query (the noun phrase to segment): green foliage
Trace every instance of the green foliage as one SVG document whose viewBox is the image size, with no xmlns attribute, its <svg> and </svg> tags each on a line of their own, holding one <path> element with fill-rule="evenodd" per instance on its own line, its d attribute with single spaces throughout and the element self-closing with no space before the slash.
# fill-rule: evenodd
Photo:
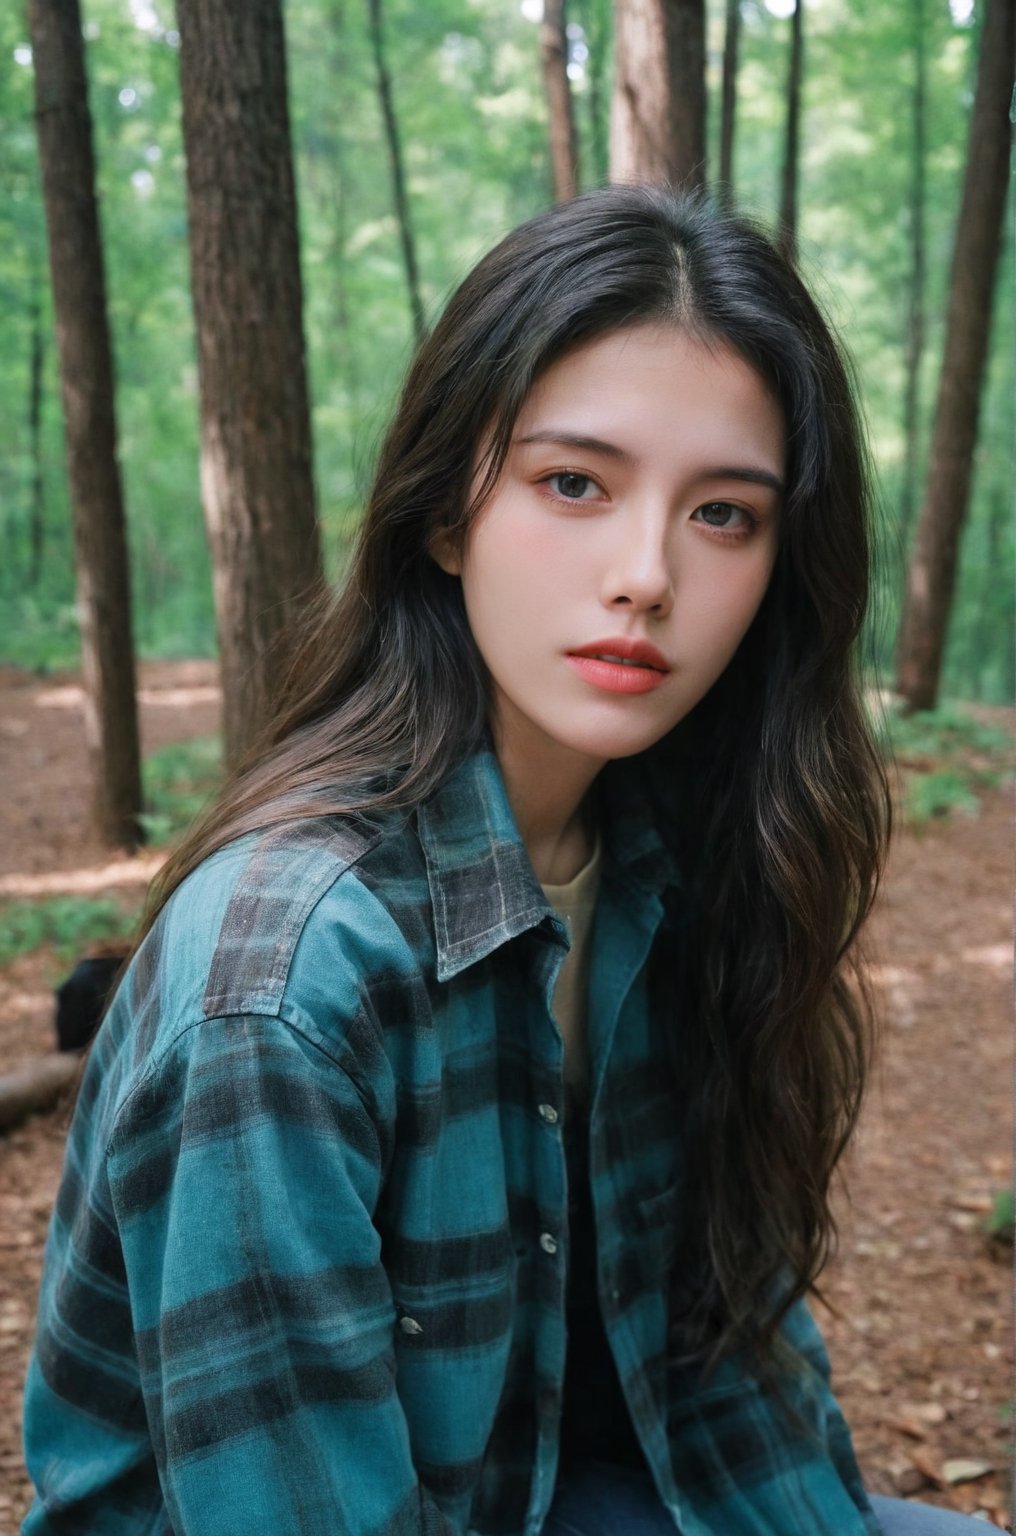
<svg viewBox="0 0 1016 1536">
<path fill-rule="evenodd" d="M 42 900 L 0 901 L 0 966 L 6 965 L 19 956 L 50 946 L 61 965 L 66 965 L 78 957 L 89 945 L 102 940 L 128 939 L 137 920 L 138 912 L 126 912 L 110 898 L 57 896 Z"/>
<path fill-rule="evenodd" d="M 0 966 L 46 945 L 52 948 L 60 965 L 67 965 L 95 941 L 129 939 L 140 914 L 138 909 L 126 910 L 110 898 L 59 896 L 41 900 L 0 901 Z M 221 774 L 221 740 L 217 737 L 206 737 L 168 746 L 146 757 L 142 767 L 147 813 L 141 818 L 149 841 L 157 846 L 178 840 L 217 789 Z"/>
<path fill-rule="evenodd" d="M 993 1198 L 992 1207 L 984 1222 L 984 1230 L 989 1237 L 995 1240 L 1013 1245 L 1016 1234 L 1016 1199 L 1013 1188 L 1009 1187 L 997 1192 Z"/>
<path fill-rule="evenodd" d="M 130 530 L 137 643 L 142 656 L 212 655 L 216 645 L 209 564 L 200 505 L 197 377 L 190 300 L 177 44 L 171 0 L 83 0 L 118 391 L 117 403 Z M 356 525 L 375 449 L 411 351 L 411 325 L 362 0 L 286 0 L 286 23 L 319 502 L 329 570 L 338 572 Z M 907 550 L 898 512 L 903 465 L 902 390 L 908 254 L 914 8 L 869 0 L 826 0 L 806 9 L 801 235 L 803 270 L 854 353 L 870 428 L 880 495 L 879 618 L 868 639 L 884 673 L 889 668 Z M 427 309 L 432 317 L 474 258 L 512 224 L 548 203 L 551 186 L 536 27 L 515 0 L 385 0 L 385 37 Z M 38 668 L 70 663 L 76 652 L 73 567 L 59 396 L 23 8 L 0 7 L 0 229 L 0 415 L 8 427 L 0 460 L 0 628 L 3 659 Z M 1008 450 L 1016 429 L 1016 354 L 1004 343 L 1014 324 L 1012 285 L 1000 282 L 991 366 L 984 394 L 975 479 L 945 662 L 944 694 L 1007 703 L 1016 689 L 1012 648 L 1014 536 Z M 922 451 L 927 447 L 941 350 L 946 286 L 964 155 L 976 36 L 939 0 L 925 0 L 922 11 L 928 64 L 927 156 L 928 340 L 921 379 Z M 758 0 L 743 0 L 734 179 L 743 205 L 771 224 L 777 202 L 790 23 Z M 584 184 L 605 179 L 611 66 L 611 0 L 572 0 L 573 84 Z M 39 466 L 43 485 L 43 559 L 37 579 L 32 572 L 30 516 L 33 467 L 28 422 L 28 382 L 33 333 L 42 341 L 43 389 Z M 709 7 L 710 150 L 715 165 L 724 6 Z"/>
<path fill-rule="evenodd" d="M 978 815 L 979 803 L 965 773 L 957 769 L 947 768 L 913 775 L 908 786 L 906 810 L 909 821 L 919 823 L 949 815 L 953 810 L 972 816 Z"/>
<path fill-rule="evenodd" d="M 884 747 L 902 772 L 905 789 L 904 812 L 910 822 L 919 824 L 955 811 L 976 816 L 979 806 L 978 794 L 999 784 L 1014 767 L 1014 745 L 1011 733 L 952 703 L 931 711 L 904 715 L 894 708 L 877 724 Z"/>
<path fill-rule="evenodd" d="M 147 757 L 143 764 L 144 799 L 147 809 L 141 820 L 149 842 L 158 845 L 174 842 L 184 833 L 217 789 L 221 774 L 222 754 L 220 737 L 212 736 L 170 745 Z"/>
</svg>

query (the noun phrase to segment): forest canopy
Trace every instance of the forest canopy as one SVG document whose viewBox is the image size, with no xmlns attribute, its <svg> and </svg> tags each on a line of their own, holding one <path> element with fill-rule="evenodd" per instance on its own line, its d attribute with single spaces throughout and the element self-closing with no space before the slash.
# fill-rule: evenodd
<svg viewBox="0 0 1016 1536">
<path fill-rule="evenodd" d="M 879 479 L 882 613 L 873 639 L 888 677 L 913 508 L 920 498 L 943 335 L 946 294 L 975 74 L 979 9 L 968 0 L 809 0 L 806 6 L 798 198 L 798 260 L 855 359 Z M 212 655 L 215 623 L 198 477 L 198 388 L 189 274 L 177 32 L 170 0 L 84 0 L 85 38 L 117 385 L 119 437 L 132 556 L 136 640 L 142 656 Z M 373 453 L 413 346 L 414 328 L 389 174 L 368 7 L 360 0 L 287 0 L 285 19 L 318 504 L 327 570 L 338 573 L 357 521 Z M 385 0 L 385 58 L 402 144 L 407 200 L 426 321 L 483 249 L 554 195 L 536 0 Z M 3 659 L 42 668 L 77 659 L 72 541 L 32 93 L 32 52 L 18 7 L 0 12 L 0 186 L 0 293 L 6 343 L 0 355 L 0 411 L 7 426 L 0 470 L 4 555 L 0 568 Z M 1013 693 L 1010 479 L 1007 460 L 1014 424 L 1011 284 L 999 282 L 969 514 L 949 635 L 943 691 L 948 696 L 1007 702 Z M 732 181 L 738 205 L 774 226 L 780 197 L 791 0 L 742 0 Z M 582 187 L 602 181 L 607 174 L 612 37 L 610 0 L 570 0 L 567 49 Z M 918 453 L 908 489 L 904 405 L 914 219 L 920 218 L 925 248 L 925 339 L 918 377 Z M 716 177 L 725 9 L 714 3 L 706 13 L 707 173 Z M 924 143 L 915 140 L 913 101 L 918 57 L 924 57 Z"/>
</svg>

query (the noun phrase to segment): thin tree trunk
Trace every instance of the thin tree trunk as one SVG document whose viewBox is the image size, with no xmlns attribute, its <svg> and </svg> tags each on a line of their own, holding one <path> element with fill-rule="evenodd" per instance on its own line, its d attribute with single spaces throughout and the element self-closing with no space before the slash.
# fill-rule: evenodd
<svg viewBox="0 0 1016 1536">
<path fill-rule="evenodd" d="M 30 307 L 30 337 L 28 427 L 31 471 L 30 476 L 28 508 L 29 551 L 28 584 L 34 590 L 41 580 L 44 553 L 45 535 L 44 507 L 45 503 L 41 440 L 44 351 L 41 298 L 34 272 Z"/>
<path fill-rule="evenodd" d="M 390 164 L 393 194 L 415 339 L 419 343 L 425 335 L 425 324 L 414 239 L 402 158 L 401 139 L 384 51 L 382 0 L 367 0 L 368 19 L 375 66 L 378 97 L 383 119 Z"/>
<path fill-rule="evenodd" d="M 797 253 L 798 209 L 798 182 L 802 78 L 803 72 L 803 0 L 797 0 L 791 21 L 791 42 L 787 90 L 787 110 L 785 144 L 778 229 L 778 244 L 785 258 L 795 262 Z"/>
<path fill-rule="evenodd" d="M 937 700 L 949 615 L 954 591 L 961 532 L 968 506 L 982 382 L 987 358 L 992 305 L 1007 184 L 1010 133 L 1008 121 L 1016 50 L 1016 13 L 1011 0 L 986 0 L 963 188 L 953 254 L 944 346 L 925 490 L 908 577 L 898 647 L 897 689 L 909 710 L 933 708 Z"/>
<path fill-rule="evenodd" d="M 718 196 L 722 206 L 729 209 L 734 204 L 734 148 L 736 117 L 736 96 L 741 18 L 740 0 L 727 0 L 722 77 L 722 91 Z"/>
<path fill-rule="evenodd" d="M 35 107 L 50 258 L 73 524 L 85 704 L 85 732 L 95 785 L 93 807 L 98 832 L 109 845 L 133 848 L 140 840 L 141 789 L 128 559 L 122 488 L 117 456 L 113 364 L 110 340 L 79 0 L 29 0 L 29 22 L 35 74 Z"/>
<path fill-rule="evenodd" d="M 186 156 L 191 265 L 201 398 L 201 485 L 212 558 L 224 697 L 223 720 L 225 759 L 230 766 L 238 763 L 266 720 L 283 662 L 279 641 L 323 580 L 313 481 L 310 416 L 302 323 L 302 290 L 287 97 L 284 29 L 280 0 L 178 0 L 183 133 Z"/>
<path fill-rule="evenodd" d="M 544 0 L 544 11 L 539 33 L 542 69 L 548 108 L 550 149 L 554 198 L 557 202 L 573 197 L 578 191 L 578 151 L 570 83 L 567 72 L 568 50 L 566 28 L 565 0 Z"/>
<path fill-rule="evenodd" d="M 335 218 L 335 265 L 334 284 L 337 326 L 342 342 L 343 369 L 351 413 L 355 420 L 360 404 L 361 382 L 356 352 L 346 264 L 346 246 L 349 230 L 349 189 L 352 179 L 348 173 L 348 148 L 340 121 L 335 122 L 335 162 L 332 180 L 332 202 Z M 347 45 L 342 34 L 346 15 L 341 7 L 335 7 L 334 22 L 337 35 L 337 51 L 341 54 Z"/>
<path fill-rule="evenodd" d="M 611 122 L 610 176 L 613 182 L 665 182 L 682 189 L 701 188 L 705 181 L 705 0 L 615 0 L 615 67 Z"/>
<path fill-rule="evenodd" d="M 926 62 L 924 0 L 910 0 L 913 28 L 914 74 L 912 104 L 911 168 L 909 208 L 910 262 L 907 327 L 904 358 L 905 372 L 903 425 L 904 437 L 904 470 L 899 503 L 900 543 L 906 550 L 917 492 L 920 406 L 920 369 L 923 356 L 925 327 L 924 304 L 926 261 L 925 236 L 926 82 Z"/>
<path fill-rule="evenodd" d="M 588 0 L 583 8 L 584 24 L 588 49 L 587 71 L 588 87 L 588 114 L 593 184 L 600 185 L 606 181 L 609 172 L 608 143 L 609 126 L 607 121 L 609 109 L 605 94 L 605 63 L 608 47 L 609 21 L 608 0 Z"/>
</svg>

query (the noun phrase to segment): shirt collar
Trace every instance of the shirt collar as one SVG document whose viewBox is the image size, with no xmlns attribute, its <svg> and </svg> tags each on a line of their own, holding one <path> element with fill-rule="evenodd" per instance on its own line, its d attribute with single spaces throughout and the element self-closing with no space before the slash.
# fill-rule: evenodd
<svg viewBox="0 0 1016 1536">
<path fill-rule="evenodd" d="M 514 819 L 496 756 L 489 746 L 465 758 L 434 793 L 418 807 L 418 828 L 427 868 L 437 947 L 437 977 L 442 983 L 495 950 L 500 945 L 552 917 L 551 910 L 533 870 Z M 681 884 L 676 867 L 654 823 L 648 785 L 635 759 L 608 765 L 597 784 L 602 806 L 606 880 L 612 872 L 659 896 L 667 884 Z"/>
</svg>

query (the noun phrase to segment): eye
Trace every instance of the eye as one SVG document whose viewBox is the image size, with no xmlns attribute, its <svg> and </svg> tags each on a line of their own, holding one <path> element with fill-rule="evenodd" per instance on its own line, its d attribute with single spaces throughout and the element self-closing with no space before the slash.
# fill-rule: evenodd
<svg viewBox="0 0 1016 1536">
<path fill-rule="evenodd" d="M 592 477 L 579 472 L 563 471 L 547 476 L 541 483 L 545 484 L 557 495 L 563 499 L 576 501 L 593 499 L 603 494 L 602 489 Z"/>
<path fill-rule="evenodd" d="M 756 526 L 757 518 L 745 508 L 734 504 L 718 501 L 704 504 L 695 510 L 692 517 L 719 532 L 734 535 L 746 535 Z"/>
</svg>

